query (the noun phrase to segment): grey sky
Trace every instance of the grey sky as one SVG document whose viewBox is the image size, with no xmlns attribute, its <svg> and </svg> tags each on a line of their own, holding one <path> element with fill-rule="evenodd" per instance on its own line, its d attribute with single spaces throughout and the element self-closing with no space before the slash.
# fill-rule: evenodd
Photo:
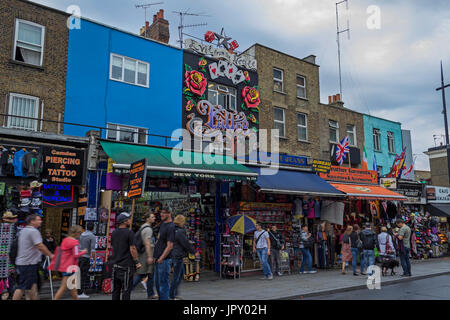
<svg viewBox="0 0 450 320">
<path fill-rule="evenodd" d="M 403 128 L 412 131 L 413 153 L 417 155 L 415 169 L 429 169 L 428 158 L 422 152 L 435 145 L 433 134 L 444 134 L 441 94 L 435 90 L 440 84 L 439 62 L 443 60 L 446 83 L 450 83 L 450 0 L 349 0 L 349 11 L 344 4 L 339 6 L 339 18 L 342 29 L 346 28 L 346 20 L 350 21 L 351 36 L 349 41 L 346 34 L 341 35 L 343 98 L 346 107 L 365 113 L 401 122 Z M 242 50 L 257 42 L 301 58 L 314 54 L 320 67 L 321 101 L 327 103 L 327 96 L 339 92 L 336 35 L 336 0 L 229 0 L 225 1 L 209 0 L 161 0 L 165 3 L 147 10 L 148 21 L 161 8 L 165 9 L 165 18 L 169 20 L 171 31 L 171 44 L 177 45 L 179 17 L 171 11 L 188 10 L 193 13 L 206 13 L 211 17 L 187 17 L 185 23 L 190 24 L 206 22 L 209 26 L 189 29 L 185 32 L 201 38 L 206 30 L 219 31 L 223 26 L 227 34 L 238 41 Z M 135 33 L 144 24 L 144 10 L 135 8 L 135 4 L 158 2 L 141 0 L 32 0 L 65 11 L 68 6 L 74 4 L 80 6 L 82 16 Z M 370 30 L 366 23 L 370 15 L 367 10 L 370 5 L 379 6 L 381 15 L 381 30 Z M 448 102 L 450 107 L 450 90 L 447 89 Z"/>
</svg>

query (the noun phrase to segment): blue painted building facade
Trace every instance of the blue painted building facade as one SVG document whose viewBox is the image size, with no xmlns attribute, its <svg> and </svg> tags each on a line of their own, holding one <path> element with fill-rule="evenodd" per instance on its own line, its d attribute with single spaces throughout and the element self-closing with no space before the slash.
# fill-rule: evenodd
<svg viewBox="0 0 450 320">
<path fill-rule="evenodd" d="M 172 136 L 172 131 L 182 126 L 180 107 L 181 101 L 182 85 L 180 79 L 183 55 L 180 49 L 151 40 L 82 18 L 81 29 L 74 29 L 69 31 L 69 42 L 65 112 L 65 122 L 128 130 L 133 133 L 120 135 L 117 131 L 102 130 L 102 137 L 125 141 L 160 145 L 164 145 L 164 139 L 158 138 L 146 137 L 144 133 Z M 64 125 L 64 134 L 83 136 L 90 128 Z"/>
<path fill-rule="evenodd" d="M 397 154 L 401 155 L 402 149 L 402 138 L 401 123 L 388 120 L 368 115 L 364 115 L 363 118 L 364 123 L 365 145 L 367 157 L 368 168 L 372 171 L 374 162 L 374 156 L 375 154 L 379 174 L 384 175 L 389 173 L 396 155 Z"/>
</svg>

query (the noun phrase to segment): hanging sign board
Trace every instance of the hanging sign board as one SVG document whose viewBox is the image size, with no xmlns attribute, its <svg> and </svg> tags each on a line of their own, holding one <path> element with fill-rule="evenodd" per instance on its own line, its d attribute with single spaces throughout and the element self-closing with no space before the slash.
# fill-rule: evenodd
<svg viewBox="0 0 450 320">
<path fill-rule="evenodd" d="M 313 159 L 312 166 L 314 172 L 319 173 L 323 173 L 327 174 L 330 172 L 331 168 L 331 161 Z"/>
<path fill-rule="evenodd" d="M 147 170 L 147 158 L 146 158 L 139 161 L 132 163 L 130 167 L 130 176 L 128 190 L 128 198 L 132 199 L 141 198 L 143 195 L 145 187 L 145 183 Z"/>
<path fill-rule="evenodd" d="M 85 152 L 81 150 L 49 147 L 42 147 L 43 152 L 43 161 L 42 182 L 50 184 L 79 185 L 83 185 L 83 176 Z"/>
<path fill-rule="evenodd" d="M 380 178 L 380 185 L 388 189 L 397 189 L 397 182 L 396 178 Z"/>
<path fill-rule="evenodd" d="M 326 180 L 332 181 L 352 183 L 373 184 L 378 184 L 376 171 L 352 168 L 348 168 L 339 166 L 331 166 L 330 172 L 326 174 L 324 173 L 320 173 L 320 177 Z"/>
</svg>

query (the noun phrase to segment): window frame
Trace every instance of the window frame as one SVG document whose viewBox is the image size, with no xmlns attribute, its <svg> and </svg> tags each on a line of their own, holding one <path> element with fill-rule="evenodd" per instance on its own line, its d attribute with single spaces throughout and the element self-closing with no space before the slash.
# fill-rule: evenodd
<svg viewBox="0 0 450 320">
<path fill-rule="evenodd" d="M 328 120 L 329 126 L 329 131 L 332 127 L 333 128 L 336 130 L 336 141 L 332 141 L 331 139 L 331 135 L 330 134 L 329 141 L 330 143 L 337 144 L 340 142 L 339 127 L 339 122 L 334 120 Z M 332 122 L 336 123 L 336 126 L 334 127 L 329 123 Z"/>
<path fill-rule="evenodd" d="M 43 65 L 44 52 L 45 42 L 45 35 L 46 27 L 44 26 L 27 20 L 16 18 L 15 21 L 15 26 L 14 43 L 12 55 L 12 60 L 34 66 L 42 67 Z M 40 64 L 38 65 L 33 64 L 16 60 L 16 54 L 17 46 L 19 31 L 19 23 L 24 23 L 32 26 L 41 28 L 41 51 Z M 29 43 L 30 45 L 37 46 L 36 44 Z M 22 42 L 24 41 L 19 41 Z"/>
<path fill-rule="evenodd" d="M 282 108 L 278 107 L 275 107 L 273 108 L 274 112 L 274 123 L 282 123 L 283 125 L 283 135 L 280 134 L 276 136 L 278 137 L 285 138 L 286 136 L 286 121 L 285 110 Z M 275 118 L 275 109 L 277 109 L 282 110 L 283 114 L 283 121 L 277 120 Z M 274 125 L 274 129 L 276 129 L 275 127 Z"/>
<path fill-rule="evenodd" d="M 119 82 L 131 85 L 133 85 L 145 88 L 149 88 L 150 63 L 145 61 L 129 57 L 111 52 L 110 55 L 110 67 L 109 78 L 110 80 Z M 128 82 L 124 80 L 125 64 L 125 59 L 132 60 L 135 62 L 135 82 L 133 83 Z M 112 77 L 113 59 L 114 57 L 121 58 L 122 60 L 122 68 L 121 79 L 116 79 Z M 147 65 L 146 85 L 138 84 L 139 63 Z"/>
<path fill-rule="evenodd" d="M 7 129 L 8 128 L 17 129 L 23 130 L 38 131 L 38 120 L 40 103 L 40 99 L 39 97 L 22 94 L 14 93 L 9 93 L 8 110 L 8 120 L 6 124 Z M 23 120 L 27 120 L 34 121 L 33 129 L 26 128 L 22 128 L 17 126 L 12 126 L 11 123 L 11 118 L 15 118 L 13 117 L 18 115 L 12 115 L 12 107 L 13 99 L 14 97 L 32 100 L 36 101 L 35 102 L 35 111 L 36 117 L 35 115 L 36 120 L 25 119 Z"/>
<path fill-rule="evenodd" d="M 304 86 L 302 86 L 296 83 L 296 88 L 298 89 L 298 87 L 304 88 L 305 95 L 306 96 L 302 97 L 298 95 L 298 91 L 297 89 L 296 92 L 297 98 L 303 99 L 307 99 L 306 84 L 306 77 L 305 77 L 301 75 L 297 74 L 296 77 L 296 81 L 298 77 L 299 78 L 303 78 L 304 82 Z"/>
<path fill-rule="evenodd" d="M 298 112 L 297 115 L 297 129 L 298 141 L 307 142 L 308 142 L 308 116 L 307 114 Z M 298 134 L 298 130 L 299 126 L 301 128 L 305 128 L 306 134 L 306 135 L 305 139 L 300 139 L 300 138 Z M 301 125 L 298 120 L 298 116 L 301 115 L 303 115 L 305 118 L 305 125 Z"/>
<path fill-rule="evenodd" d="M 350 138 L 349 141 L 349 145 L 355 147 L 357 147 L 357 143 L 356 130 L 356 126 L 351 124 L 347 124 L 346 127 L 347 136 L 350 133 L 354 134 L 353 135 L 354 144 L 350 144 Z M 353 128 L 354 129 L 350 132 L 348 129 L 349 126 L 352 126 Z"/>
<path fill-rule="evenodd" d="M 381 133 L 380 129 L 374 128 L 373 129 L 373 143 L 374 151 L 376 151 L 380 152 L 381 150 Z M 375 142 L 375 137 L 377 137 L 376 142 L 377 140 L 378 147 Z"/>
<path fill-rule="evenodd" d="M 221 106 L 228 110 L 235 111 L 237 111 L 237 89 L 233 87 L 220 84 L 214 82 L 210 82 L 208 85 L 208 95 L 207 100 L 211 103 L 212 103 L 209 99 L 209 92 L 215 92 L 216 94 L 216 103 L 213 105 L 218 105 L 219 99 L 219 95 L 222 94 L 226 94 L 226 100 L 227 106 Z M 234 99 L 234 101 L 235 109 L 231 108 L 231 100 Z M 214 85 L 212 86 L 210 88 L 210 85 Z M 222 87 L 223 89 L 219 88 Z"/>
<path fill-rule="evenodd" d="M 116 137 L 114 141 L 121 142 L 129 142 L 120 140 L 120 134 L 122 132 L 117 130 L 126 129 L 133 129 L 137 134 L 133 135 L 134 139 L 133 143 L 139 143 L 139 130 L 145 130 L 145 144 L 148 144 L 148 137 L 147 132 L 148 134 L 148 128 L 121 124 L 108 122 L 107 124 L 106 137 L 107 140 L 111 140 L 107 137 L 109 137 L 109 131 L 115 132 Z M 109 127 L 112 125 L 116 126 L 115 130 L 109 130 Z"/>
<path fill-rule="evenodd" d="M 387 134 L 388 150 L 389 153 L 395 153 L 395 141 L 394 132 L 390 131 L 388 131 Z M 392 151 L 391 148 L 391 140 L 392 142 Z M 391 138 L 393 139 L 390 139 Z"/>
<path fill-rule="evenodd" d="M 277 78 L 276 79 L 274 74 L 273 76 L 273 83 L 274 81 L 273 89 L 275 92 L 279 92 L 284 93 L 284 70 L 274 67 L 273 66 L 273 71 L 275 71 L 276 70 L 281 72 L 281 79 Z M 281 82 L 281 91 L 275 89 L 275 81 Z"/>
</svg>

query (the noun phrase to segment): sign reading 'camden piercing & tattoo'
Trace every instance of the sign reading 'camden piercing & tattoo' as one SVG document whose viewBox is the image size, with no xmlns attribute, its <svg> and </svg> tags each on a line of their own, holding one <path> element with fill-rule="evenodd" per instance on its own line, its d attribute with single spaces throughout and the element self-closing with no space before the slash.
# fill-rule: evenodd
<svg viewBox="0 0 450 320">
<path fill-rule="evenodd" d="M 47 147 L 43 147 L 43 161 L 42 182 L 50 184 L 83 185 L 83 176 L 85 152 L 81 150 Z"/>
</svg>

